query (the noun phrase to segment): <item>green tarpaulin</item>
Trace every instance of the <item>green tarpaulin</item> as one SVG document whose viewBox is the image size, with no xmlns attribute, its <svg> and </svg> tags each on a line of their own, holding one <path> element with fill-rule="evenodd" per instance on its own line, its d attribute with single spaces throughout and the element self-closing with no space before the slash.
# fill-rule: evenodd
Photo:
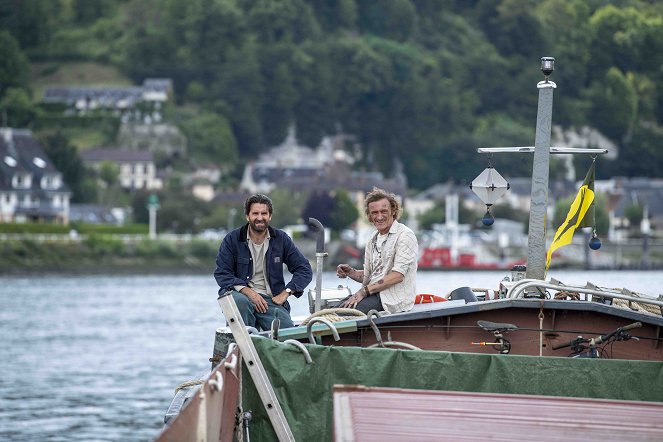
<svg viewBox="0 0 663 442">
<path fill-rule="evenodd" d="M 307 345 L 313 364 L 307 364 L 303 355 L 295 346 L 253 336 L 253 341 L 284 412 L 286 418 L 297 441 L 316 441 L 331 440 L 333 433 L 333 405 L 332 389 L 334 384 L 342 384 L 417 389 L 542 395 L 652 401 L 663 402 L 663 362 L 597 359 L 585 359 L 461 353 Z M 248 371 L 243 367 L 243 410 L 252 410 L 251 441 L 275 441 L 276 437 Z"/>
</svg>

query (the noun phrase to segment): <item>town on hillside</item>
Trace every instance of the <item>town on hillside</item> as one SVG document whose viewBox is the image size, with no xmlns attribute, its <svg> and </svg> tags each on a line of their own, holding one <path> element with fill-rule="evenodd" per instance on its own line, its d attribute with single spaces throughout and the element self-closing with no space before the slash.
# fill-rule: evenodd
<svg viewBox="0 0 663 442">
<path fill-rule="evenodd" d="M 157 210 L 154 200 L 161 203 L 151 233 L 165 238 L 174 234 L 217 240 L 228 230 L 242 223 L 242 202 L 251 193 L 266 193 L 287 204 L 285 214 L 275 213 L 275 223 L 293 235 L 305 235 L 307 218 L 320 219 L 342 245 L 335 250 L 357 259 L 371 229 L 363 214 L 363 196 L 375 186 L 397 194 L 404 207 L 403 219 L 420 237 L 422 248 L 420 268 L 506 268 L 521 261 L 527 240 L 526 233 L 531 187 L 530 178 L 509 177 L 510 191 L 493 211 L 497 220 L 489 229 L 478 222 L 486 208 L 465 184 L 439 183 L 421 192 L 412 192 L 403 173 L 398 171 L 390 178 L 377 171 L 355 167 L 361 151 L 352 135 L 325 136 L 318 146 L 304 146 L 298 142 L 295 128 L 291 127 L 285 139 L 243 166 L 241 173 L 228 170 L 218 163 L 187 162 L 188 168 L 181 167 L 188 157 L 187 138 L 176 125 L 166 122 L 163 113 L 173 93 L 170 79 L 148 78 L 138 87 L 52 87 L 45 90 L 42 103 L 45 108 L 70 118 L 84 120 L 90 116 L 109 115 L 119 120 L 115 143 L 78 150 L 76 159 L 82 164 L 83 179 L 94 198 L 79 202 L 64 170 L 58 170 L 57 162 L 28 128 L 0 127 L 0 223 L 71 226 L 71 231 L 84 224 L 118 226 L 149 223 L 149 209 Z M 610 268 L 629 262 L 635 266 L 643 264 L 644 256 L 635 262 L 623 259 L 631 249 L 655 246 L 657 226 L 663 226 L 663 180 L 615 177 L 594 182 L 606 223 L 601 232 L 606 247 L 594 259 L 594 266 Z M 567 201 L 578 189 L 579 181 L 566 179 L 551 181 L 550 201 Z M 580 234 L 573 246 L 566 249 L 559 261 L 571 261 L 586 254 L 582 251 L 587 238 Z M 583 138 L 571 139 L 557 130 L 556 136 L 564 142 L 580 146 Z M 550 204 L 548 218 L 550 223 L 556 218 L 555 210 L 565 210 Z M 232 173 L 242 178 L 232 180 Z"/>
</svg>

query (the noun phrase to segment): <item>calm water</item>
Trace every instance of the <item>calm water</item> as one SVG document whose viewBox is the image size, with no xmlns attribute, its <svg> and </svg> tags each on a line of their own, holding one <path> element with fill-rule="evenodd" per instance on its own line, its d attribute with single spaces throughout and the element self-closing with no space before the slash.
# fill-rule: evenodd
<svg viewBox="0 0 663 442">
<path fill-rule="evenodd" d="M 148 441 L 157 436 L 175 387 L 181 382 L 195 378 L 208 369 L 216 328 L 224 325 L 216 297 L 216 285 L 211 276 L 116 276 L 17 278 L 0 278 L 0 441 Z M 418 292 L 444 295 L 460 286 L 496 288 L 506 272 L 419 272 Z M 638 292 L 656 295 L 663 293 L 663 272 L 601 272 L 592 274 L 591 281 L 603 287 L 625 287 Z M 559 272 L 549 275 L 567 283 L 585 283 L 588 277 L 581 272 Z M 308 315 L 308 303 L 303 296 L 293 304 L 293 315 Z M 325 273 L 323 287 L 332 287 L 349 282 L 338 280 L 332 273 Z M 350 281 L 350 288 L 359 288 L 358 284 Z"/>
</svg>

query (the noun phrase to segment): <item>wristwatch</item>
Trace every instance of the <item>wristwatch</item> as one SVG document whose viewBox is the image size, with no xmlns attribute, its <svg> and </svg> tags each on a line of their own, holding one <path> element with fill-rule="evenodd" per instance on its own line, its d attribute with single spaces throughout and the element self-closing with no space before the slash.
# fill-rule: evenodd
<svg viewBox="0 0 663 442">
<path fill-rule="evenodd" d="M 286 288 L 285 291 L 289 294 L 287 295 L 291 295 L 295 292 L 290 288 Z"/>
</svg>

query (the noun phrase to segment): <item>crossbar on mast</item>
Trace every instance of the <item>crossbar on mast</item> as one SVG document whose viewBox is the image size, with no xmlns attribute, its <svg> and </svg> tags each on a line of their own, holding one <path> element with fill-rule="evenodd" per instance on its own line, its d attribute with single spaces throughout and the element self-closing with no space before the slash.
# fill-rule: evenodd
<svg viewBox="0 0 663 442">
<path fill-rule="evenodd" d="M 609 149 L 601 148 L 579 148 L 557 147 L 550 147 L 550 154 L 607 154 Z M 525 146 L 523 147 L 487 147 L 477 148 L 477 153 L 532 153 L 536 150 L 534 146 Z"/>
</svg>

